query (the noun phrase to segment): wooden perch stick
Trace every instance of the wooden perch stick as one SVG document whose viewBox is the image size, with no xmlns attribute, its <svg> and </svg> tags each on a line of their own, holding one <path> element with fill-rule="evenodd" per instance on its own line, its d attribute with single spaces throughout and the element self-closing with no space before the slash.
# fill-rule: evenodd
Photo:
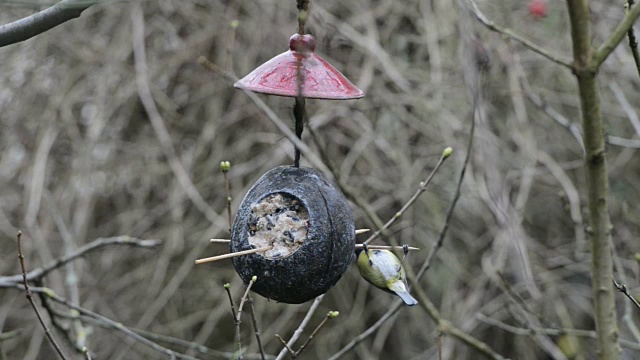
<svg viewBox="0 0 640 360">
<path fill-rule="evenodd" d="M 213 243 L 230 243 L 230 240 L 228 239 L 210 239 L 210 242 Z"/>
<path fill-rule="evenodd" d="M 373 249 L 373 250 L 377 249 L 382 250 L 402 250 L 404 246 L 396 246 L 376 245 L 367 245 L 368 249 Z M 419 251 L 420 249 L 421 248 L 413 247 L 408 247 L 406 248 L 410 251 Z M 356 244 L 355 247 L 357 249 L 361 249 L 364 247 L 363 244 Z"/>
<path fill-rule="evenodd" d="M 264 252 L 269 250 L 273 247 L 272 246 L 269 246 L 265 247 L 253 249 L 237 252 L 225 254 L 217 256 L 207 258 L 199 259 L 195 261 L 195 264 L 200 264 L 204 263 L 211 262 L 228 258 L 250 254 L 260 252 Z"/>
<path fill-rule="evenodd" d="M 402 250 L 404 248 L 401 246 L 397 246 L 375 245 L 368 245 L 368 248 L 373 249 L 379 249 L 394 250 L 394 249 L 398 250 Z M 212 243 L 226 243 L 226 244 L 230 243 L 230 239 L 210 239 L 211 244 Z M 409 252 L 410 251 L 419 251 L 420 249 L 421 248 L 413 247 L 408 247 Z M 363 244 L 356 244 L 354 247 L 358 249 L 363 248 Z M 248 251 L 252 251 L 254 250 L 250 250 Z"/>
<path fill-rule="evenodd" d="M 231 242 L 231 240 L 227 239 L 211 239 L 210 242 L 214 243 L 218 243 L 227 244 Z M 358 235 L 366 233 L 372 230 L 368 229 L 359 229 L 357 230 L 356 231 L 356 235 Z"/>
<path fill-rule="evenodd" d="M 210 242 L 213 243 L 228 243 L 231 241 L 228 239 L 210 239 Z M 370 231 L 370 229 L 357 229 L 355 232 L 356 235 L 362 234 Z"/>
<path fill-rule="evenodd" d="M 260 252 L 264 252 L 270 250 L 273 246 L 269 246 L 265 247 L 259 248 L 237 252 L 225 254 L 207 258 L 199 259 L 195 261 L 196 264 L 200 264 L 244 255 Z M 369 249 L 399 250 L 401 250 L 404 248 L 401 246 L 370 245 L 367 245 Z M 210 243 L 230 243 L 230 239 L 210 239 Z M 356 229 L 356 234 L 364 233 L 370 231 L 369 229 Z M 410 251 L 417 251 L 421 249 L 414 247 L 406 247 Z M 363 248 L 363 244 L 356 244 L 355 247 L 357 250 Z"/>
</svg>

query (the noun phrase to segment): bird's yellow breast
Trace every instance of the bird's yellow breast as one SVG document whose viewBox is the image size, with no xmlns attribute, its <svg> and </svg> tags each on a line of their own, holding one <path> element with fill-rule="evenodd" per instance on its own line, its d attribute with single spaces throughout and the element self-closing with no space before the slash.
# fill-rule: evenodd
<svg viewBox="0 0 640 360">
<path fill-rule="evenodd" d="M 401 282 L 404 278 L 404 272 L 397 257 L 392 253 L 386 250 L 368 250 L 368 257 L 366 251 L 361 251 L 358 257 L 357 262 L 358 268 L 363 278 L 375 286 L 382 289 L 389 290 L 389 285 L 400 280 Z"/>
</svg>

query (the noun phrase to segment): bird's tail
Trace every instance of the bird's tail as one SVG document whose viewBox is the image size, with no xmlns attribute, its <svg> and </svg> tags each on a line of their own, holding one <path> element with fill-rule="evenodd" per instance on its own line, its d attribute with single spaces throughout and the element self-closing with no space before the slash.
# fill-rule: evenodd
<svg viewBox="0 0 640 360">
<path fill-rule="evenodd" d="M 417 300 L 411 296 L 408 292 L 404 291 L 399 291 L 395 293 L 404 301 L 406 305 L 411 306 L 418 304 Z"/>
<path fill-rule="evenodd" d="M 405 303 L 406 305 L 411 306 L 418 304 L 417 300 L 410 295 L 406 288 L 404 283 L 401 281 L 395 281 L 389 285 L 389 289 L 399 296 Z"/>
</svg>

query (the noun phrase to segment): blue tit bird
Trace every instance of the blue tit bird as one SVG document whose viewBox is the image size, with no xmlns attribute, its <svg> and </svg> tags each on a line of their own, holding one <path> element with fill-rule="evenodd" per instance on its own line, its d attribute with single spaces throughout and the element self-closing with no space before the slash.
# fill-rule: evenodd
<svg viewBox="0 0 640 360">
<path fill-rule="evenodd" d="M 360 274 L 366 281 L 383 290 L 399 296 L 408 306 L 413 306 L 419 303 L 409 294 L 405 271 L 400 260 L 390 250 L 379 250 L 377 249 L 369 250 L 365 243 L 362 249 L 356 250 L 357 258 L 357 264 Z"/>
</svg>

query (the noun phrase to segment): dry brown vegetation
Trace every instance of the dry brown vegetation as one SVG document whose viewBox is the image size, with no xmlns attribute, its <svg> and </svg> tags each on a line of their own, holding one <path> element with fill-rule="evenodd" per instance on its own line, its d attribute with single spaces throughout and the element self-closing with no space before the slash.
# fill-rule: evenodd
<svg viewBox="0 0 640 360">
<path fill-rule="evenodd" d="M 227 237 L 226 196 L 219 162 L 229 160 L 234 212 L 249 187 L 268 169 L 293 162 L 293 146 L 233 82 L 197 64 L 201 55 L 239 77 L 287 48 L 289 36 L 296 31 L 295 1 L 159 1 L 143 1 L 148 85 L 171 143 L 153 126 L 139 96 L 132 41 L 132 3 L 109 1 L 93 6 L 79 18 L 25 42 L 0 49 L 0 274 L 18 275 L 15 234 L 21 228 L 27 269 L 34 269 L 97 239 L 123 235 L 164 241 L 154 249 L 107 245 L 46 276 L 43 284 L 58 295 L 128 327 L 199 344 L 209 349 L 205 353 L 147 334 L 143 335 L 175 351 L 204 359 L 229 357 L 233 348 L 234 324 L 223 283 L 229 282 L 235 300 L 245 291 L 229 260 L 195 266 L 194 259 L 228 252 L 227 246 L 207 243 L 210 237 Z M 570 71 L 484 28 L 458 1 L 338 1 L 314 1 L 307 29 L 319 39 L 317 51 L 366 92 L 366 98 L 352 102 L 307 100 L 310 127 L 322 141 L 318 146 L 305 131 L 303 140 L 329 161 L 349 187 L 385 221 L 395 214 L 432 169 L 447 145 L 455 149 L 420 199 L 391 229 L 396 240 L 424 250 L 409 254 L 407 266 L 418 270 L 440 232 L 463 162 L 472 116 L 472 91 L 479 76 L 480 92 L 475 143 L 462 193 L 443 246 L 420 284 L 446 319 L 510 359 L 594 359 L 596 353 L 589 260 L 583 154 L 579 137 L 580 109 L 575 80 Z M 600 70 L 602 109 L 609 137 L 610 203 L 617 280 L 628 285 L 632 294 L 638 291 L 640 210 L 640 160 L 639 79 L 628 46 L 619 46 Z M 306 330 L 308 334 L 331 309 L 341 314 L 327 323 L 301 357 L 327 359 L 376 322 L 397 299 L 363 282 L 354 265 L 326 295 Z M 438 332 L 432 320 L 418 307 L 406 307 L 342 358 L 367 359 L 438 359 Z M 71 320 L 69 308 L 51 302 L 59 326 L 50 326 L 66 353 L 83 358 L 73 347 L 86 335 L 86 345 L 97 359 L 154 359 L 167 357 L 97 320 Z M 548 17 L 536 20 L 527 13 L 525 2 L 483 1 L 478 4 L 489 18 L 570 60 L 571 46 L 565 3 L 550 0 Z M 12 287 L 0 289 L 0 335 L 19 329 L 18 335 L 0 339 L 0 359 L 54 359 L 54 355 L 22 291 Z M 275 355 L 283 348 L 274 334 L 290 338 L 311 304 L 286 305 L 255 296 L 254 300 L 266 353 Z M 638 314 L 621 294 L 616 294 L 624 359 L 640 358 L 640 335 L 632 325 Z M 622 2 L 595 1 L 591 3 L 594 42 L 605 40 L 623 15 Z M 442 339 L 443 359 L 479 359 L 477 350 L 448 335 Z M 29 2 L 0 2 L 0 23 L 12 21 L 43 7 Z M 291 98 L 260 96 L 277 115 L 293 127 Z M 247 316 L 242 323 L 243 344 L 252 357 L 259 351 Z M 359 228 L 373 226 L 360 207 L 352 203 Z M 477 60 L 490 66 L 484 74 L 477 69 Z M 565 334 L 556 329 L 584 329 Z"/>
</svg>

